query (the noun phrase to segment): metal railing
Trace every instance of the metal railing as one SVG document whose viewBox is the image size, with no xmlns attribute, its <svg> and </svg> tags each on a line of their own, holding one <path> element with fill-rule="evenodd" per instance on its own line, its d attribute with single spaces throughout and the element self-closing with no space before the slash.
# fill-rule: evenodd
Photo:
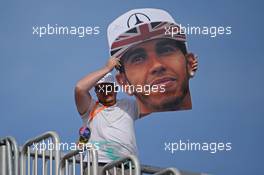
<svg viewBox="0 0 264 175">
<path fill-rule="evenodd" d="M 95 149 L 91 146 L 92 147 L 85 147 L 85 149 L 72 151 L 68 153 L 63 156 L 60 162 L 59 171 L 59 175 L 65 175 L 63 174 L 70 175 L 76 175 L 76 168 L 77 164 L 79 164 L 80 174 L 82 175 L 84 174 L 83 170 L 85 169 L 85 164 L 87 168 L 87 175 L 97 175 L 98 162 L 97 157 L 97 150 Z M 86 158 L 84 162 L 84 157 Z M 85 154 L 86 152 L 86 156 Z"/>
<path fill-rule="evenodd" d="M 175 168 L 167 168 L 165 169 L 164 169 L 152 175 L 181 175 L 180 171 Z"/>
<path fill-rule="evenodd" d="M 42 175 L 53 175 L 51 174 L 60 175 L 84 175 L 84 169 L 88 169 L 87 170 L 85 175 L 139 175 L 143 174 L 164 175 L 206 175 L 202 173 L 193 173 L 180 170 L 173 168 L 163 168 L 146 165 L 140 165 L 139 161 L 135 155 L 131 155 L 109 163 L 102 167 L 98 168 L 98 161 L 97 150 L 91 146 L 86 148 L 69 152 L 66 154 L 60 151 L 60 140 L 58 134 L 55 132 L 50 131 L 29 140 L 19 149 L 17 143 L 13 137 L 7 137 L 0 140 L 0 175 L 38 175 L 38 173 Z M 50 148 L 37 147 L 41 145 L 53 145 L 52 149 Z"/>
<path fill-rule="evenodd" d="M 16 140 L 13 137 L 9 136 L 8 137 L 1 139 L 0 140 L 0 175 L 18 175 L 18 166 L 19 152 Z"/>
<path fill-rule="evenodd" d="M 196 173 L 180 170 L 176 168 L 172 167 L 174 168 L 164 168 L 153 166 L 145 165 L 141 165 L 141 173 L 147 174 L 151 174 L 156 175 L 156 174 L 161 175 L 206 175 L 206 173 Z"/>
<path fill-rule="evenodd" d="M 54 171 L 56 175 L 58 175 L 58 170 L 60 158 L 60 153 L 59 146 L 60 140 L 58 134 L 55 132 L 50 131 L 43 134 L 27 141 L 23 146 L 21 150 L 20 159 L 20 175 L 26 175 L 26 172 L 30 175 L 31 169 L 31 161 L 33 164 L 32 168 L 32 172 L 35 175 L 39 174 L 38 173 L 38 159 L 39 157 L 42 161 L 42 175 L 44 175 L 48 174 L 48 161 L 49 163 L 49 174 L 52 175 Z M 46 147 L 47 144 L 48 146 L 52 145 L 52 147 L 48 149 Z M 44 146 L 45 144 L 45 148 L 39 146 Z M 34 146 L 33 148 L 32 150 L 32 146 Z M 32 155 L 33 152 L 33 157 Z M 48 155 L 48 160 L 47 158 Z M 32 162 L 31 160 L 32 157 Z M 52 167 L 55 166 L 54 168 Z"/>
<path fill-rule="evenodd" d="M 123 175 L 127 174 L 132 175 L 140 175 L 141 173 L 140 165 L 138 160 L 136 156 L 132 155 L 130 155 L 128 156 L 115 161 L 109 163 L 104 166 L 101 172 L 101 175 L 108 175 L 110 171 L 112 175 L 116 175 L 119 174 Z M 124 172 L 127 171 L 127 173 Z M 120 173 L 117 173 L 118 172 Z"/>
</svg>

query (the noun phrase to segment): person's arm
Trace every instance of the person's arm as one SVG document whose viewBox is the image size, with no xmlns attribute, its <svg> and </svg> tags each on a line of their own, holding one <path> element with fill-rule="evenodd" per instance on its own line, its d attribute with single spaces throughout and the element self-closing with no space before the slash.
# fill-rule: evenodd
<svg viewBox="0 0 264 175">
<path fill-rule="evenodd" d="M 102 68 L 94 72 L 89 74 L 77 82 L 75 89 L 75 101 L 79 114 L 82 115 L 87 112 L 87 110 L 92 100 L 92 98 L 89 92 L 101 78 L 109 72 L 112 71 L 115 66 L 120 66 L 119 59 L 117 58 L 113 58 L 111 57 L 108 61 L 106 65 Z"/>
</svg>

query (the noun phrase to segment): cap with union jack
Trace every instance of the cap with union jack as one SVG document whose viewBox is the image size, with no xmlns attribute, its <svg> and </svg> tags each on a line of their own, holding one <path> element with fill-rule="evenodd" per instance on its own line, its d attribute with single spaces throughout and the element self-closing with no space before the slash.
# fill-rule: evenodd
<svg viewBox="0 0 264 175">
<path fill-rule="evenodd" d="M 107 31 L 109 48 L 110 48 L 110 56 L 120 57 L 124 53 L 132 46 L 151 39 L 160 38 L 169 38 L 184 42 L 186 45 L 186 36 L 183 31 L 181 33 L 180 25 L 176 23 L 169 13 L 163 10 L 159 9 L 147 8 L 142 9 L 136 9 L 129 11 L 115 19 L 108 27 Z M 173 32 L 173 35 L 170 33 Z"/>
</svg>

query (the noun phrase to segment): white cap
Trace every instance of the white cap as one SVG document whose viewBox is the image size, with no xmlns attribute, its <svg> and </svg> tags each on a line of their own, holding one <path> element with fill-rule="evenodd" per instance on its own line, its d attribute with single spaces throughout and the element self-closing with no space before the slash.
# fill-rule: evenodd
<svg viewBox="0 0 264 175">
<path fill-rule="evenodd" d="M 156 38 L 169 38 L 185 42 L 186 40 L 186 36 L 180 30 L 179 24 L 177 24 L 169 13 L 163 10 L 159 9 L 147 8 L 142 9 L 135 9 L 127 12 L 116 19 L 109 25 L 107 30 L 108 38 L 108 42 L 110 50 L 110 55 L 120 56 L 123 53 L 131 46 L 142 42 L 148 40 Z M 173 27 L 177 28 L 178 33 L 173 36 L 166 34 L 166 30 L 170 27 Z"/>
<path fill-rule="evenodd" d="M 102 83 L 114 83 L 115 81 L 113 75 L 110 73 L 108 73 L 96 83 L 96 85 Z"/>
</svg>

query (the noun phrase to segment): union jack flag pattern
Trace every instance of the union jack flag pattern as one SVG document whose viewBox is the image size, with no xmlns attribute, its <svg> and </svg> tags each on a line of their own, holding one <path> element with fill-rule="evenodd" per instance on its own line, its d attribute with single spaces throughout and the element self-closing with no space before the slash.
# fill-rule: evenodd
<svg viewBox="0 0 264 175">
<path fill-rule="evenodd" d="M 169 38 L 184 42 L 186 41 L 186 35 L 181 31 L 179 26 L 173 23 L 163 22 L 152 22 L 150 23 L 145 23 L 141 25 L 139 25 L 129 30 L 122 34 L 117 38 L 115 40 L 112 44 L 110 54 L 111 52 L 111 56 L 114 56 L 119 57 L 123 55 L 127 50 L 131 46 L 151 39 L 160 38 Z"/>
</svg>

